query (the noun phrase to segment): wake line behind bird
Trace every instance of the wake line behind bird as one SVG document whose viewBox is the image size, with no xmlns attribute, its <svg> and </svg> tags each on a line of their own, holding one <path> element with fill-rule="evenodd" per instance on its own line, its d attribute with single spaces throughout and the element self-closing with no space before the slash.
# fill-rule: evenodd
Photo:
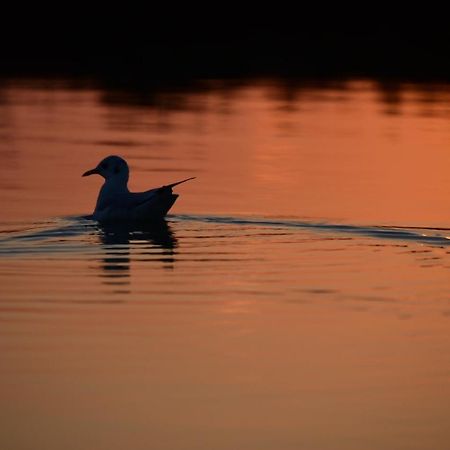
<svg viewBox="0 0 450 450">
<path fill-rule="evenodd" d="M 172 192 L 172 188 L 195 178 L 191 177 L 183 180 L 146 191 L 138 193 L 133 193 L 128 190 L 129 168 L 127 163 L 123 158 L 113 155 L 105 158 L 93 169 L 86 171 L 82 176 L 86 176 L 97 174 L 103 177 L 106 180 L 100 190 L 92 218 L 100 222 L 150 222 L 162 219 L 174 204 L 179 195 Z"/>
</svg>

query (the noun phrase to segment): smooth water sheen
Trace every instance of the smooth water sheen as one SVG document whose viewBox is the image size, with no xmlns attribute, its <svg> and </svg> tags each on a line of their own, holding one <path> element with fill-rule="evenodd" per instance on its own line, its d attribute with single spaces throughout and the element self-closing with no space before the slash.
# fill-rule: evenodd
<svg viewBox="0 0 450 450">
<path fill-rule="evenodd" d="M 104 89 L 89 81 L 3 81 L 0 87 L 0 401 L 0 447 L 4 449 L 213 450 L 249 449 L 316 450 L 443 449 L 449 445 L 450 353 L 450 88 L 445 85 L 382 84 L 368 81 L 330 83 L 230 82 L 202 82 L 188 88 L 172 87 L 153 92 Z M 132 190 L 143 190 L 191 176 L 198 178 L 175 189 L 181 195 L 165 223 L 131 228 L 124 225 L 105 228 L 84 217 L 92 212 L 101 179 L 80 177 L 107 154 L 120 154 L 130 162 Z"/>
</svg>

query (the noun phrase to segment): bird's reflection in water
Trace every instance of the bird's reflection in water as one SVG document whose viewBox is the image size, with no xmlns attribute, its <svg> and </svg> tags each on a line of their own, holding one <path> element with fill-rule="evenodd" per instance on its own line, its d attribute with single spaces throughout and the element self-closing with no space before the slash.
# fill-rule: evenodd
<svg viewBox="0 0 450 450">
<path fill-rule="evenodd" d="M 129 285 L 130 267 L 133 260 L 139 261 L 158 262 L 165 268 L 173 268 L 175 260 L 175 250 L 177 246 L 177 241 L 170 226 L 164 219 L 156 223 L 133 225 L 126 224 L 112 225 L 99 225 L 98 228 L 101 247 L 104 256 L 101 259 L 101 263 L 102 275 L 105 279 L 105 284 L 124 285 Z"/>
</svg>

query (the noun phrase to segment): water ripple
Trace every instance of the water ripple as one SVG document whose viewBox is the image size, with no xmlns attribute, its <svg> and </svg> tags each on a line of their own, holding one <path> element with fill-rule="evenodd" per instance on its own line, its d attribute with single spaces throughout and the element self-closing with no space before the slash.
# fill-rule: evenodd
<svg viewBox="0 0 450 450">
<path fill-rule="evenodd" d="M 399 246 L 409 242 L 433 246 L 446 247 L 450 245 L 450 229 L 417 228 L 411 227 L 362 226 L 311 222 L 307 221 L 244 217 L 195 215 L 169 215 L 168 220 L 156 225 L 133 227 L 125 226 L 103 227 L 85 216 L 59 218 L 30 225 L 21 229 L 17 227 L 10 231 L 3 231 L 0 236 L 0 257 L 20 255 L 43 255 L 71 253 L 95 253 L 98 249 L 98 245 L 111 256 L 122 254 L 127 255 L 130 245 L 139 250 L 139 255 L 165 256 L 160 250 L 175 249 L 178 244 L 178 239 L 184 240 L 185 246 L 194 248 L 209 240 L 228 242 L 232 239 L 239 239 L 256 237 L 269 239 L 286 237 L 286 243 L 293 245 L 297 242 L 295 238 L 296 231 L 303 230 L 319 233 L 317 239 L 330 239 L 338 241 L 352 240 L 357 237 L 366 237 L 384 240 L 398 241 Z M 197 261 L 209 261 L 213 258 L 220 258 L 224 260 L 234 260 L 231 253 L 227 259 L 225 254 L 202 254 L 202 258 L 196 258 Z M 176 238 L 170 225 L 185 224 L 182 235 Z M 212 229 L 203 225 L 215 225 Z M 191 239 L 199 242 L 190 244 Z M 189 227 L 196 223 L 201 226 Z M 384 244 L 376 243 L 372 245 L 380 246 Z M 413 250 L 424 252 L 428 250 Z M 333 250 L 339 251 L 340 247 Z"/>
<path fill-rule="evenodd" d="M 251 225 L 257 227 L 263 227 L 297 229 L 304 229 L 312 231 L 322 231 L 337 234 L 348 234 L 358 236 L 363 236 L 381 239 L 387 239 L 416 242 L 442 246 L 450 246 L 450 228 L 422 228 L 402 226 L 391 227 L 383 226 L 363 226 L 336 224 L 318 223 L 302 221 L 255 218 L 248 218 L 217 216 L 187 215 L 178 215 L 171 217 L 175 220 L 184 221 L 197 221 L 209 223 L 236 225 Z"/>
</svg>

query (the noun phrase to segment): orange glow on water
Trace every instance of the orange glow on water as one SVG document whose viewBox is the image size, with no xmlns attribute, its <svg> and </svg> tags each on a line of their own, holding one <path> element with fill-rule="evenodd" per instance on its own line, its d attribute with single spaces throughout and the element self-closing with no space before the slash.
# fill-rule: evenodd
<svg viewBox="0 0 450 450">
<path fill-rule="evenodd" d="M 443 239 L 430 242 L 419 239 L 421 231 L 385 238 L 364 224 L 450 228 L 449 192 L 450 92 L 444 85 L 424 90 L 408 84 L 393 93 L 374 82 L 360 81 L 322 86 L 293 86 L 265 81 L 225 89 L 215 82 L 194 93 L 167 92 L 151 105 L 129 100 L 131 94 L 97 89 L 69 89 L 64 84 L 47 87 L 14 83 L 0 89 L 0 191 L 1 197 L 0 244 L 0 387 L 0 448 L 80 448 L 137 449 L 317 449 L 442 448 L 449 442 L 448 415 L 449 332 L 449 248 Z M 168 225 L 157 233 L 113 233 L 69 216 L 91 214 L 102 179 L 80 176 L 108 154 L 122 154 L 131 165 L 130 189 L 139 191 L 192 176 L 198 179 L 176 188 L 180 196 Z M 448 230 L 425 230 L 442 238 Z M 346 229 L 335 224 L 361 225 Z"/>
<path fill-rule="evenodd" d="M 117 153 L 128 159 L 132 169 L 130 187 L 141 190 L 197 174 L 197 182 L 178 188 L 182 196 L 172 212 L 235 214 L 305 217 L 352 223 L 444 226 L 450 222 L 447 197 L 450 190 L 448 145 L 450 134 L 445 113 L 422 115 L 420 101 L 406 89 L 406 98 L 400 114 L 385 114 L 370 83 L 350 84 L 346 90 L 307 91 L 289 103 L 278 96 L 276 86 L 249 86 L 229 101 L 214 91 L 187 98 L 187 109 L 166 111 L 101 105 L 98 92 L 37 91 L 15 88 L 9 94 L 16 102 L 2 107 L 9 120 L 9 139 L 3 143 L 5 150 L 2 154 L 2 203 L 7 217 L 22 219 L 91 212 L 101 180 L 97 179 L 81 179 L 80 175 L 106 155 Z M 449 96 L 445 91 L 442 102 Z"/>
</svg>

